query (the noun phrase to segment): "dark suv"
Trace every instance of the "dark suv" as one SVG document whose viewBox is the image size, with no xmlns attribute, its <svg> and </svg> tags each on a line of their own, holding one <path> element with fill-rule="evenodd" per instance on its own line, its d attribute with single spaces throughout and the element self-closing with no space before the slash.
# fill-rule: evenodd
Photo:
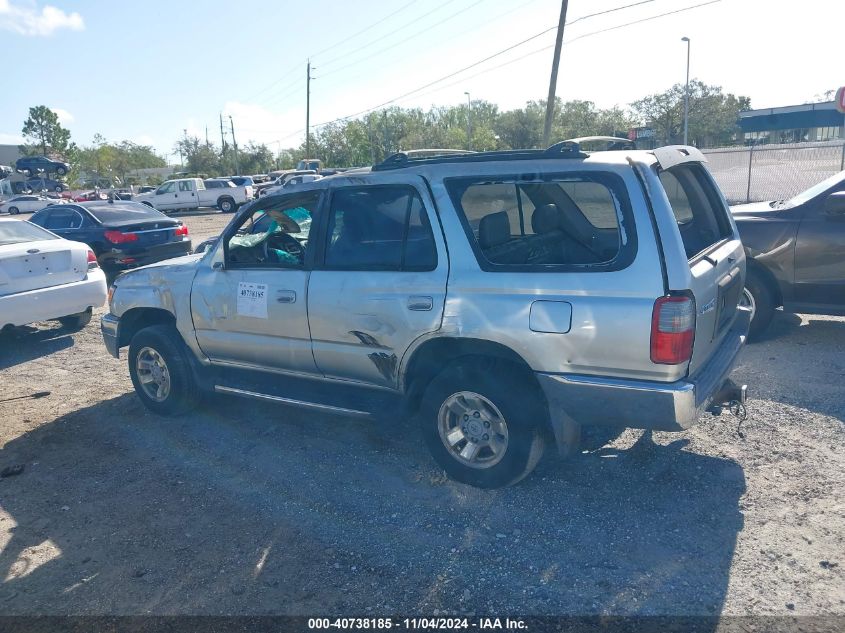
<svg viewBox="0 0 845 633">
<path fill-rule="evenodd" d="M 60 176 L 66 175 L 70 169 L 70 165 L 64 162 L 53 160 L 44 156 L 32 156 L 20 158 L 16 162 L 16 170 L 30 176 L 42 171 L 48 174 L 54 173 Z"/>
<path fill-rule="evenodd" d="M 769 324 L 776 308 L 782 305 L 786 311 L 816 314 L 845 315 L 845 170 L 787 200 L 769 201 L 733 206 L 731 210 L 745 248 L 747 260 L 747 275 L 743 303 L 752 310 L 750 338 L 759 337 Z"/>
</svg>

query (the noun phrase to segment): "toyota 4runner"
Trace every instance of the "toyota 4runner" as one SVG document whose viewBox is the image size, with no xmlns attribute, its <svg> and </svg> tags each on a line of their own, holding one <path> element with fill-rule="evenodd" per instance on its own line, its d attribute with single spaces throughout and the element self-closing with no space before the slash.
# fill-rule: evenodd
<svg viewBox="0 0 845 633">
<path fill-rule="evenodd" d="M 748 334 L 748 311 L 737 305 L 744 285 L 745 256 L 727 205 L 697 149 L 682 146 L 585 154 L 575 143 L 563 142 L 548 149 L 479 153 L 402 152 L 371 168 L 350 171 L 257 200 L 242 208 L 209 252 L 147 266 L 118 277 L 101 327 L 107 348 L 114 357 L 127 345 L 130 375 L 139 397 L 150 410 L 164 415 L 188 412 L 208 390 L 352 416 L 416 414 L 433 457 L 454 479 L 484 488 L 512 484 L 533 470 L 547 441 L 566 454 L 577 448 L 582 424 L 680 431 L 695 423 L 705 410 L 718 411 L 721 404 L 745 399 L 745 390 L 726 379 Z"/>
</svg>

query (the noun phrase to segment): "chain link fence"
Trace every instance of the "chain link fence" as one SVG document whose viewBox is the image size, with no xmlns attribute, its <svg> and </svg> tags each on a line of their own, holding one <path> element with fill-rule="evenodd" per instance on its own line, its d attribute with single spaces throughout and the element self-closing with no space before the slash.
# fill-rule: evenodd
<svg viewBox="0 0 845 633">
<path fill-rule="evenodd" d="M 710 170 L 730 203 L 734 204 L 767 200 L 788 198 L 845 169 L 845 141 L 725 148 L 703 149 Z"/>
</svg>

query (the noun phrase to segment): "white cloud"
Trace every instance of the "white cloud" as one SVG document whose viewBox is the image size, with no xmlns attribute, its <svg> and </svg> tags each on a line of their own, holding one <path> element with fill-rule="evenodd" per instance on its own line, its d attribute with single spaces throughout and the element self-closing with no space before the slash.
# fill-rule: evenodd
<svg viewBox="0 0 845 633">
<path fill-rule="evenodd" d="M 60 124 L 64 126 L 68 124 L 73 122 L 75 118 L 70 112 L 66 110 L 61 108 L 51 107 L 50 110 L 57 115 Z"/>
<path fill-rule="evenodd" d="M 26 36 L 51 36 L 56 30 L 67 29 L 78 31 L 84 30 L 85 26 L 82 16 L 78 12 L 66 13 L 62 10 L 50 5 L 46 5 L 40 9 L 32 2 L 14 5 L 8 0 L 0 0 L 0 29 L 8 30 Z"/>
</svg>

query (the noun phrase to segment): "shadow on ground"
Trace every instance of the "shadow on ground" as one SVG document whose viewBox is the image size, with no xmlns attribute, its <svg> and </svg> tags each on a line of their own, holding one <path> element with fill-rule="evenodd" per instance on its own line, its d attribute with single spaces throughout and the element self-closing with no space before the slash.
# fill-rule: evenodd
<svg viewBox="0 0 845 633">
<path fill-rule="evenodd" d="M 0 331 L 0 371 L 68 348 L 74 345 L 73 335 L 75 331 L 61 327 L 57 323 L 55 327 L 42 329 L 30 326 L 11 328 Z"/>
<path fill-rule="evenodd" d="M 128 394 L 64 416 L 8 443 L 0 452 L 0 466 L 26 464 L 24 474 L 0 480 L 0 505 L 8 517 L 0 524 L 0 609 L 7 614 L 193 613 L 226 614 L 432 613 L 436 609 L 468 613 L 573 614 L 719 614 L 725 597 L 736 537 L 743 524 L 738 502 L 745 489 L 744 473 L 734 461 L 686 452 L 684 439 L 660 446 L 646 433 L 627 450 L 598 448 L 567 463 L 547 458 L 529 480 L 509 489 L 487 492 L 452 483 L 431 463 L 414 423 L 371 423 L 315 415 L 251 401 L 213 398 L 204 410 L 184 418 L 166 419 L 147 414 L 133 395 Z"/>
</svg>

